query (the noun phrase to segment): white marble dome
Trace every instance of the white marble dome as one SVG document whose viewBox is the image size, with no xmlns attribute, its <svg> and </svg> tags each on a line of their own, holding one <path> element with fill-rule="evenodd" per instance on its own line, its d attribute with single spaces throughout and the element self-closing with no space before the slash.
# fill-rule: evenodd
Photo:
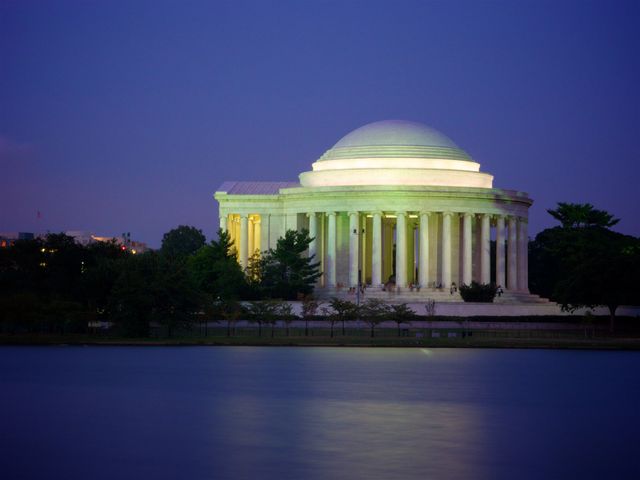
<svg viewBox="0 0 640 480">
<path fill-rule="evenodd" d="M 421 123 L 403 120 L 387 120 L 370 123 L 354 130 L 343 137 L 313 164 L 311 172 L 305 172 L 300 175 L 301 185 L 308 187 L 362 185 L 401 185 L 450 186 L 492 188 L 493 176 L 479 172 L 480 166 L 466 152 L 458 147 L 450 138 L 438 131 Z"/>
<path fill-rule="evenodd" d="M 438 146 L 443 147 L 458 148 L 456 144 L 449 138 L 440 132 L 423 124 L 416 122 L 404 120 L 385 120 L 370 123 L 354 130 L 343 137 L 335 144 L 334 148 L 361 146 L 380 145 L 417 146 Z"/>
</svg>

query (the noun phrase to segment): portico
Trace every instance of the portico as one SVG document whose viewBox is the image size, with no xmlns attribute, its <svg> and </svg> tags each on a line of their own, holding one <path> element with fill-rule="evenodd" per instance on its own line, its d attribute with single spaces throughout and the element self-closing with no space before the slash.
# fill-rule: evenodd
<svg viewBox="0 0 640 480">
<path fill-rule="evenodd" d="M 371 289 L 397 292 L 420 291 L 427 297 L 435 289 L 449 290 L 453 285 L 494 282 L 509 291 L 527 293 L 527 227 L 528 209 L 532 201 L 525 192 L 493 188 L 493 176 L 478 171 L 480 166 L 443 134 L 421 124 L 402 121 L 384 121 L 366 125 L 348 134 L 313 164 L 313 170 L 300 174 L 300 182 L 226 182 L 214 194 L 220 205 L 220 227 L 228 231 L 236 247 L 239 262 L 246 267 L 251 256 L 274 246 L 287 229 L 307 229 L 313 239 L 308 252 L 321 262 L 322 275 L 316 292 L 328 294 L 366 284 Z"/>
</svg>

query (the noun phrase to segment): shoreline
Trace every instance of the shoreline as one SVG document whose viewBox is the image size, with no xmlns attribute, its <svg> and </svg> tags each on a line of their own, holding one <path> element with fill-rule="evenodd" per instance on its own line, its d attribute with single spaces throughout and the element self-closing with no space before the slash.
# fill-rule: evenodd
<svg viewBox="0 0 640 480">
<path fill-rule="evenodd" d="M 211 347 L 230 346 L 288 347 L 403 348 L 497 348 L 542 349 L 640 351 L 640 338 L 429 338 L 417 339 L 410 337 L 336 337 L 332 339 L 327 337 L 242 337 L 154 338 L 142 339 L 118 337 L 104 338 L 97 338 L 89 336 L 33 335 L 0 335 L 0 346 L 84 346 L 129 347 L 179 347 L 206 346 Z"/>
</svg>

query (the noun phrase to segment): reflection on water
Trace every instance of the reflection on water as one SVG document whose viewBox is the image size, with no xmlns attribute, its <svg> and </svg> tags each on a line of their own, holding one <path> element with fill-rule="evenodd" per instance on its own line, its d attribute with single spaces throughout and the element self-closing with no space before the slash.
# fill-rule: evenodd
<svg viewBox="0 0 640 480">
<path fill-rule="evenodd" d="M 79 348 L 49 347 L 45 348 L 0 348 L 0 448 L 3 478 L 264 478 L 268 479 L 515 478 L 637 478 L 640 471 L 634 440 L 640 427 L 637 409 L 640 399 L 640 387 L 637 380 L 640 354 L 631 352 L 592 352 L 448 349 L 230 348 Z"/>
</svg>

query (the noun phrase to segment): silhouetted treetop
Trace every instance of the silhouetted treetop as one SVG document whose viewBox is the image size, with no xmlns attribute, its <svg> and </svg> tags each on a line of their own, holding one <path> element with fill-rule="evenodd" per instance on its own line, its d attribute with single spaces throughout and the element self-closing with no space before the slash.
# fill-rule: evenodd
<svg viewBox="0 0 640 480">
<path fill-rule="evenodd" d="M 584 204 L 559 202 L 556 209 L 548 209 L 547 212 L 560 222 L 564 228 L 597 227 L 609 228 L 615 225 L 619 222 L 613 215 L 603 210 L 596 210 L 593 205 L 588 203 Z"/>
<path fill-rule="evenodd" d="M 206 239 L 202 231 L 194 227 L 181 225 L 164 234 L 161 247 L 161 254 L 171 257 L 185 257 L 193 254 L 206 244 Z"/>
</svg>

